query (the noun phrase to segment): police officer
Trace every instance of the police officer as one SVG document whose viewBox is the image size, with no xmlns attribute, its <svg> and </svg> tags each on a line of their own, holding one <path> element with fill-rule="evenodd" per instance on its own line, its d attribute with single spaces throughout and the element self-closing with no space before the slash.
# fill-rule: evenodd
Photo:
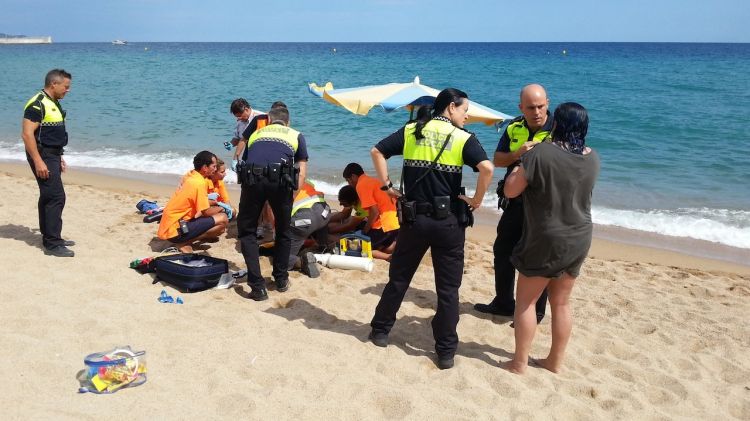
<svg viewBox="0 0 750 421">
<path fill-rule="evenodd" d="M 70 91 L 72 75 L 61 69 L 53 69 L 47 73 L 44 88 L 26 102 L 22 124 L 22 133 L 27 159 L 36 178 L 40 192 L 38 204 L 39 222 L 45 254 L 60 257 L 74 257 L 74 252 L 67 247 L 75 245 L 73 241 L 65 240 L 61 237 L 62 223 L 62 214 L 66 199 L 61 173 L 66 171 L 66 164 L 62 154 L 68 142 L 68 136 L 65 126 L 65 112 L 61 107 L 59 102 Z"/>
<path fill-rule="evenodd" d="M 510 122 L 500 140 L 494 156 L 494 166 L 499 167 L 507 167 L 506 178 L 519 163 L 520 157 L 536 144 L 549 138 L 553 123 L 548 111 L 549 100 L 543 86 L 536 84 L 526 85 L 521 91 L 519 109 L 523 114 Z M 515 308 L 514 290 L 515 278 L 515 269 L 510 261 L 513 250 L 521 237 L 523 226 L 523 202 L 521 196 L 511 199 L 504 199 L 502 193 L 503 180 L 499 183 L 498 192 L 504 210 L 497 227 L 497 236 L 493 246 L 494 258 L 496 297 L 488 304 L 475 304 L 474 308 L 479 312 L 513 317 Z M 547 292 L 544 291 L 536 304 L 537 322 L 541 322 L 544 316 L 547 302 Z"/>
<path fill-rule="evenodd" d="M 431 248 L 438 301 L 436 314 L 432 321 L 433 335 L 436 342 L 437 365 L 441 370 L 453 367 L 458 340 L 456 329 L 459 317 L 458 308 L 458 292 L 463 276 L 465 228 L 470 222 L 470 212 L 479 207 L 491 180 L 493 168 L 477 138 L 463 129 L 468 109 L 468 96 L 460 90 L 449 88 L 440 92 L 435 100 L 432 115 L 426 114 L 423 119 L 409 124 L 381 141 L 370 152 L 378 176 L 383 184 L 381 188 L 393 196 L 399 196 L 388 177 L 386 160 L 394 155 L 403 155 L 404 164 L 402 172 L 404 192 L 400 199 L 401 227 L 390 265 L 389 281 L 385 287 L 371 323 L 372 330 L 369 337 L 376 346 L 387 347 L 389 333 L 396 319 L 396 314 L 417 268 L 427 250 Z M 475 195 L 470 197 L 460 194 L 463 164 L 479 171 Z"/>
<path fill-rule="evenodd" d="M 276 219 L 276 236 L 273 259 L 273 276 L 278 292 L 284 292 L 289 288 L 288 267 L 291 241 L 289 230 L 294 191 L 305 177 L 308 156 L 305 140 L 301 133 L 289 127 L 289 110 L 279 107 L 271 109 L 268 113 L 270 124 L 252 133 L 247 143 L 247 160 L 237 166 L 242 185 L 238 219 L 238 234 L 248 273 L 248 283 L 251 288 L 250 298 L 257 301 L 266 300 L 268 297 L 264 281 L 260 271 L 258 246 L 256 236 L 258 218 L 266 201 L 270 204 Z"/>
</svg>

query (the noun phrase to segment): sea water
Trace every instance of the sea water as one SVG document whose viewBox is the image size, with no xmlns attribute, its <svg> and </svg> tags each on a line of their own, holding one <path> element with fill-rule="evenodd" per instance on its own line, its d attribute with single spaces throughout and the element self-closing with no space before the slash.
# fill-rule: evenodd
<svg viewBox="0 0 750 421">
<path fill-rule="evenodd" d="M 369 150 L 378 141 L 398 129 L 408 118 L 408 111 L 385 112 L 375 108 L 366 116 L 357 116 L 308 93 L 307 84 L 331 82 L 338 88 L 411 81 L 418 75 L 422 83 L 438 89 L 452 86 L 466 91 L 472 100 L 511 115 L 518 115 L 518 90 L 527 83 L 541 83 L 548 89 L 552 109 L 563 101 L 577 101 L 590 111 L 590 128 L 586 143 L 599 151 L 602 161 L 601 174 L 593 195 L 594 223 L 674 236 L 692 237 L 750 250 L 750 157 L 747 129 L 750 125 L 750 44 L 594 43 L 134 43 L 122 47 L 101 43 L 0 46 L 0 160 L 24 160 L 20 131 L 23 103 L 42 87 L 44 74 L 51 68 L 62 67 L 73 74 L 72 90 L 64 100 L 70 141 L 65 156 L 70 166 L 171 175 L 182 174 L 191 168 L 191 158 L 200 150 L 209 149 L 228 162 L 232 155 L 221 146 L 231 135 L 235 120 L 228 110 L 232 98 L 246 97 L 255 109 L 266 110 L 274 100 L 283 100 L 290 108 L 293 126 L 305 134 L 310 154 L 309 173 L 319 189 L 334 195 L 344 182 L 340 174 L 346 163 L 356 161 L 372 172 Z M 491 159 L 499 138 L 496 128 L 476 124 L 466 127 L 477 135 Z M 464 184 L 472 191 L 476 178 L 467 168 Z M 389 162 L 394 182 L 398 177 L 400 160 Z M 494 209 L 497 197 L 489 191 L 484 206 Z M 494 182 L 505 173 L 497 169 Z"/>
</svg>

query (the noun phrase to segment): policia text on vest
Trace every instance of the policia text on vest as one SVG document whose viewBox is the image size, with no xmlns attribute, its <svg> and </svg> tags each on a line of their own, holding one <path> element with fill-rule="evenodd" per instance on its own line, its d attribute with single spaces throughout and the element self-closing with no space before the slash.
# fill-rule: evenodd
<svg viewBox="0 0 750 421">
<path fill-rule="evenodd" d="M 245 185 L 252 185 L 262 177 L 266 178 L 273 183 L 278 183 L 293 190 L 298 190 L 299 169 L 294 166 L 293 162 L 270 163 L 265 165 L 261 165 L 240 161 L 237 166 L 238 182 Z M 268 141 L 281 143 L 289 147 L 292 151 L 296 151 L 299 146 L 298 143 L 299 132 L 291 128 L 276 124 L 263 127 L 255 131 L 250 137 L 247 144 L 246 151 L 255 143 L 259 141 Z"/>
<path fill-rule="evenodd" d="M 407 200 L 411 191 L 421 183 L 432 171 L 442 171 L 461 174 L 463 165 L 463 148 L 471 134 L 462 130 L 457 130 L 452 124 L 439 120 L 434 120 L 422 130 L 423 138 L 416 138 L 415 133 L 416 123 L 408 124 L 404 130 L 404 166 L 428 169 L 415 180 L 397 201 L 397 211 L 400 224 L 410 224 L 414 222 L 418 214 L 423 214 L 436 219 L 445 219 L 451 214 L 455 215 L 460 226 L 465 227 L 473 225 L 473 217 L 467 203 L 452 194 L 447 195 L 433 196 L 430 201 Z M 465 189 L 461 186 L 457 194 L 465 194 Z"/>
</svg>

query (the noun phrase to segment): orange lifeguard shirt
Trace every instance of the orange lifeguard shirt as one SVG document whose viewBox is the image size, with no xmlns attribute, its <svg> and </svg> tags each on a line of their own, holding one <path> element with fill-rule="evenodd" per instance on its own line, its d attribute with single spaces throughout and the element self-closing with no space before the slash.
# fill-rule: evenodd
<svg viewBox="0 0 750 421">
<path fill-rule="evenodd" d="M 324 193 L 317 191 L 312 183 L 305 181 L 299 189 L 297 195 L 294 199 L 294 202 L 297 202 L 305 199 L 305 198 L 317 195 L 324 197 Z"/>
<path fill-rule="evenodd" d="M 398 221 L 395 202 L 386 192 L 380 189 L 381 185 L 380 181 L 365 174 L 358 177 L 356 189 L 360 201 L 360 205 L 365 211 L 374 205 L 378 208 L 380 215 L 372 224 L 372 228 L 377 229 L 382 229 L 385 233 L 400 228 Z"/>
<path fill-rule="evenodd" d="M 170 199 L 163 211 L 157 234 L 160 239 L 168 239 L 178 236 L 179 221 L 193 219 L 198 212 L 207 210 L 210 206 L 208 199 L 208 188 L 207 179 L 197 171 L 192 170 L 184 176 L 181 184 Z"/>
<path fill-rule="evenodd" d="M 214 184 L 213 180 L 206 179 L 208 189 L 208 193 L 218 193 L 218 202 L 222 202 L 226 204 L 230 204 L 230 198 L 225 184 L 223 180 L 220 180 Z"/>
</svg>

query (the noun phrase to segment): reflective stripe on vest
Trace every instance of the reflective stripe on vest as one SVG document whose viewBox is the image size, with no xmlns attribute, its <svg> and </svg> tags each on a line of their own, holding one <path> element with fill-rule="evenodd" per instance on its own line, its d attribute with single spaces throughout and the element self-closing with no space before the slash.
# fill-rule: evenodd
<svg viewBox="0 0 750 421">
<path fill-rule="evenodd" d="M 433 119 L 426 123 L 422 130 L 423 138 L 418 140 L 415 133 L 416 123 L 408 124 L 405 128 L 405 138 L 403 155 L 405 166 L 428 168 L 435 159 L 447 137 L 450 135 L 450 139 L 436 164 L 435 169 L 439 171 L 455 173 L 461 173 L 463 165 L 463 147 L 471 136 L 471 134 L 442 120 Z"/>
<path fill-rule="evenodd" d="M 506 131 L 510 140 L 509 147 L 510 151 L 513 152 L 517 150 L 525 143 L 530 140 L 537 142 L 541 142 L 547 140 L 550 135 L 549 131 L 541 129 L 534 133 L 533 138 L 530 139 L 530 133 L 525 121 L 522 117 L 519 121 L 514 121 L 509 124 Z"/>
<path fill-rule="evenodd" d="M 319 195 L 315 195 L 311 196 L 308 196 L 303 199 L 295 201 L 293 205 L 291 216 L 295 215 L 298 210 L 311 208 L 315 203 L 325 203 L 325 199 Z"/>
<path fill-rule="evenodd" d="M 30 106 L 39 110 L 42 115 L 42 120 L 40 124 L 43 126 L 59 126 L 64 125 L 64 117 L 62 109 L 51 99 L 43 92 L 40 92 L 32 97 L 25 105 L 24 110 L 25 110 Z M 39 103 L 41 103 L 41 110 Z"/>
<path fill-rule="evenodd" d="M 254 142 L 265 142 L 263 141 L 277 142 L 286 145 L 294 152 L 296 152 L 298 147 L 298 140 L 299 132 L 289 127 L 279 124 L 271 124 L 255 131 L 251 136 L 248 141 L 247 147 L 249 148 Z"/>
</svg>

